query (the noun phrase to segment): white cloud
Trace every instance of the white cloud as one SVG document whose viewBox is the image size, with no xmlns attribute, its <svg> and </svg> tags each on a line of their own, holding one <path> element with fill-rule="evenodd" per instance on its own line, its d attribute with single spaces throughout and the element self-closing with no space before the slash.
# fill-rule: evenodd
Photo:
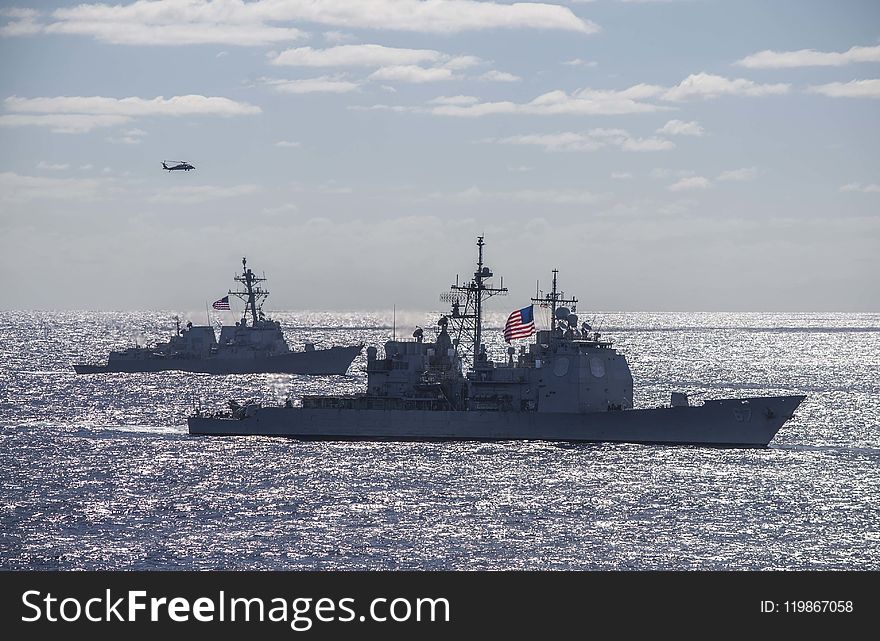
<svg viewBox="0 0 880 641">
<path fill-rule="evenodd" d="M 131 145 L 140 144 L 143 140 L 142 138 L 129 136 L 125 136 L 113 137 L 112 136 L 107 138 L 107 141 L 116 144 L 127 144 Z"/>
<path fill-rule="evenodd" d="M 525 111 L 531 113 L 580 114 L 619 114 L 653 112 L 664 108 L 640 101 L 656 94 L 656 88 L 649 85 L 636 85 L 623 90 L 594 90 L 588 88 L 576 91 L 569 95 L 562 91 L 553 91 L 544 94 L 523 106 Z"/>
<path fill-rule="evenodd" d="M 484 61 L 478 57 L 470 55 L 458 55 L 444 62 L 442 66 L 454 70 L 460 70 L 473 67 L 484 63 Z"/>
<path fill-rule="evenodd" d="M 275 143 L 274 142 L 274 146 L 284 148 L 296 148 L 301 146 L 301 143 L 296 141 L 290 141 L 282 140 Z"/>
<path fill-rule="evenodd" d="M 106 191 L 106 181 L 95 179 L 54 178 L 21 175 L 11 172 L 0 172 L 0 202 L 27 202 L 44 199 L 79 200 L 98 200 Z"/>
<path fill-rule="evenodd" d="M 79 167 L 80 170 L 84 170 L 85 171 L 93 169 L 93 165 L 90 163 L 86 164 L 84 164 Z"/>
<path fill-rule="evenodd" d="M 289 0 L 259 0 L 252 2 L 237 0 L 168 0 L 161 2 L 139 0 L 126 5 L 86 4 L 53 11 L 51 22 L 44 27 L 46 32 L 88 35 L 104 41 L 123 44 L 185 44 L 215 42 L 239 45 L 259 45 L 302 37 L 296 28 L 271 26 L 272 23 L 306 22 L 351 29 L 374 29 L 431 33 L 457 33 L 462 31 L 518 28 L 563 30 L 588 34 L 598 32 L 598 25 L 577 16 L 567 7 L 552 4 L 479 2 L 474 0 L 423 1 L 419 0 Z"/>
<path fill-rule="evenodd" d="M 705 189 L 711 186 L 710 182 L 707 178 L 700 176 L 691 176 L 689 177 L 682 178 L 667 188 L 671 191 L 679 191 L 701 189 Z"/>
<path fill-rule="evenodd" d="M 467 105 L 479 102 L 479 99 L 473 96 L 457 95 L 455 96 L 440 96 L 428 101 L 428 104 L 457 105 Z"/>
<path fill-rule="evenodd" d="M 701 125 L 695 121 L 686 122 L 675 119 L 669 121 L 662 127 L 656 130 L 656 133 L 668 135 L 682 135 L 701 136 L 705 133 Z"/>
<path fill-rule="evenodd" d="M 675 144 L 671 141 L 654 138 L 627 138 L 621 143 L 621 148 L 626 151 L 637 151 L 635 152 L 668 150 L 675 148 Z"/>
<path fill-rule="evenodd" d="M 275 216 L 287 213 L 292 213 L 298 210 L 298 206 L 293 203 L 284 203 L 274 207 L 264 208 L 261 213 L 271 216 Z"/>
<path fill-rule="evenodd" d="M 545 189 L 541 190 L 516 190 L 509 192 L 492 193 L 488 196 L 493 199 L 512 200 L 520 202 L 529 202 L 559 204 L 592 204 L 602 200 L 603 196 L 591 192 L 587 190 L 569 189 Z"/>
<path fill-rule="evenodd" d="M 465 117 L 478 117 L 493 114 L 596 115 L 617 115 L 654 112 L 671 108 L 648 101 L 652 99 L 677 102 L 697 97 L 713 98 L 725 95 L 759 96 L 786 93 L 791 86 L 787 84 L 758 84 L 746 79 L 729 79 L 712 74 L 700 73 L 691 75 L 673 88 L 646 84 L 638 84 L 622 90 L 598 90 L 586 88 L 569 93 L 559 90 L 548 92 L 527 103 L 517 103 L 509 101 L 475 103 L 468 105 L 441 105 L 429 110 L 434 115 Z"/>
<path fill-rule="evenodd" d="M 263 83 L 282 93 L 298 94 L 317 93 L 348 93 L 358 89 L 358 83 L 336 77 L 322 76 L 321 77 L 293 80 L 261 78 Z"/>
<path fill-rule="evenodd" d="M 99 127 L 107 127 L 125 124 L 135 117 L 146 116 L 176 116 L 215 115 L 228 116 L 261 113 L 259 107 L 220 97 L 207 97 L 199 95 L 184 95 L 166 99 L 162 96 L 152 99 L 133 97 L 119 99 L 96 96 L 88 97 L 70 96 L 33 98 L 7 97 L 3 102 L 7 110 L 15 113 L 0 115 L 0 126 L 12 127 L 29 126 L 40 126 L 49 127 L 56 133 L 85 133 Z M 133 143 L 138 142 L 135 137 L 128 135 L 129 140 L 118 139 L 113 141 Z"/>
<path fill-rule="evenodd" d="M 359 45 L 341 45 L 325 49 L 315 49 L 311 47 L 302 47 L 281 52 L 270 61 L 272 65 L 284 66 L 329 67 L 346 66 L 375 67 L 418 64 L 428 62 L 438 62 L 448 58 L 447 55 L 435 50 L 421 49 L 393 48 L 375 44 L 361 44 Z"/>
<path fill-rule="evenodd" d="M 462 191 L 450 193 L 433 193 L 428 196 L 432 199 L 448 199 L 463 202 L 506 201 L 571 205 L 592 204 L 602 200 L 604 196 L 595 194 L 586 190 L 570 189 L 525 189 L 505 191 L 484 191 L 475 186 Z"/>
<path fill-rule="evenodd" d="M 0 118 L 0 126 L 7 127 L 36 126 L 50 127 L 53 132 L 60 133 L 85 133 L 100 127 L 109 127 L 123 124 L 131 120 L 129 116 L 113 115 L 71 114 L 51 114 L 47 115 L 41 114 L 32 115 L 26 114 L 2 114 Z"/>
<path fill-rule="evenodd" d="M 615 146 L 625 151 L 656 151 L 670 149 L 676 147 L 671 141 L 653 138 L 644 139 L 632 137 L 627 131 L 620 129 L 593 129 L 586 133 L 572 132 L 565 132 L 553 134 L 533 134 L 512 136 L 488 141 L 506 144 L 541 146 L 547 152 L 576 151 L 593 151 L 609 145 Z"/>
<path fill-rule="evenodd" d="M 202 44 L 218 44 L 238 46 L 262 46 L 274 43 L 295 41 L 306 37 L 305 33 L 295 28 L 270 26 L 259 22 L 222 22 L 187 20 L 178 20 L 171 14 L 175 5 L 181 6 L 179 2 L 158 3 L 140 1 L 128 6 L 151 4 L 155 5 L 168 4 L 169 16 L 153 21 L 146 21 L 115 19 L 108 15 L 106 19 L 65 19 L 41 25 L 40 32 L 51 34 L 85 35 L 110 44 L 146 46 L 172 46 Z M 77 8 L 55 11 L 54 16 L 75 14 L 80 10 L 107 5 L 81 5 Z M 126 8 L 122 6 L 117 13 L 121 18 Z M 222 3 L 213 3 L 219 7 Z"/>
<path fill-rule="evenodd" d="M 139 144 L 143 141 L 143 137 L 147 135 L 146 131 L 139 129 L 131 129 L 123 132 L 121 136 L 115 137 L 109 137 L 108 140 L 113 143 L 126 144 Z"/>
<path fill-rule="evenodd" d="M 838 82 L 834 82 L 822 85 L 809 87 L 810 92 L 822 94 L 831 97 L 861 97 L 876 98 L 880 97 L 880 79 L 869 79 L 865 80 L 854 80 L 846 83 Z"/>
<path fill-rule="evenodd" d="M 758 171 L 756 167 L 750 167 L 744 168 L 724 171 L 717 177 L 717 181 L 735 181 L 742 182 L 754 180 L 757 176 Z"/>
<path fill-rule="evenodd" d="M 218 58 L 220 58 L 225 57 L 229 55 L 227 51 L 221 51 L 217 53 L 215 57 Z"/>
<path fill-rule="evenodd" d="M 454 78 L 452 70 L 442 67 L 425 68 L 415 65 L 398 65 L 379 68 L 368 77 L 369 80 L 389 82 L 421 83 L 450 80 Z"/>
<path fill-rule="evenodd" d="M 822 52 L 810 49 L 780 52 L 769 50 L 764 50 L 748 56 L 734 63 L 741 67 L 762 69 L 771 68 L 789 68 L 815 66 L 844 66 L 852 63 L 867 62 L 880 62 L 880 46 L 855 46 L 844 52 Z"/>
<path fill-rule="evenodd" d="M 517 145 L 531 145 L 543 147 L 545 151 L 591 151 L 599 149 L 605 145 L 604 141 L 597 140 L 586 134 L 571 132 L 563 132 L 554 134 L 532 134 L 511 136 L 495 140 L 491 139 L 488 141 Z"/>
<path fill-rule="evenodd" d="M 22 98 L 15 96 L 7 97 L 3 102 L 8 111 L 23 113 L 111 115 L 129 117 L 158 115 L 167 116 L 217 115 L 225 116 L 244 115 L 261 113 L 261 109 L 256 106 L 221 97 L 208 97 L 200 95 L 182 95 L 166 99 L 161 96 L 151 99 L 129 97 L 120 99 L 97 96 L 86 97 L 72 96 L 29 98 Z"/>
<path fill-rule="evenodd" d="M 579 58 L 575 58 L 570 60 L 562 62 L 561 64 L 569 66 L 577 66 L 594 67 L 598 65 L 597 61 L 587 61 Z"/>
<path fill-rule="evenodd" d="M 708 178 L 696 175 L 690 170 L 653 169 L 650 174 L 652 178 L 667 178 L 674 177 L 679 179 L 667 187 L 671 191 L 681 191 L 706 189 L 712 186 L 712 181 Z M 745 182 L 753 180 L 757 177 L 758 171 L 756 167 L 748 167 L 723 171 L 717 176 L 716 181 L 737 182 Z"/>
<path fill-rule="evenodd" d="M 840 187 L 840 191 L 847 192 L 876 193 L 880 193 L 880 184 L 867 184 L 863 185 L 859 183 L 850 183 Z"/>
<path fill-rule="evenodd" d="M 359 105 L 350 105 L 346 108 L 353 111 L 389 111 L 402 113 L 406 112 L 419 113 L 424 111 L 424 109 L 417 107 L 413 107 L 401 105 L 374 104 L 369 106 Z"/>
<path fill-rule="evenodd" d="M 325 41 L 332 44 L 339 44 L 349 42 L 354 40 L 354 36 L 351 34 L 335 30 L 322 32 L 322 36 Z"/>
<path fill-rule="evenodd" d="M 5 8 L 0 8 L 0 15 L 8 16 L 12 18 L 27 19 L 34 19 L 40 15 L 40 12 L 34 9 L 17 7 L 7 7 Z"/>
<path fill-rule="evenodd" d="M 376 67 L 375 71 L 369 76 L 370 80 L 413 83 L 419 83 L 450 80 L 456 77 L 453 72 L 484 64 L 480 58 L 470 55 L 453 56 L 436 50 L 422 49 L 393 48 L 375 44 L 343 45 L 322 49 L 303 47 L 288 50 L 270 57 L 271 64 L 281 66 L 324 67 Z M 479 79 L 502 81 L 520 80 L 511 74 L 490 70 Z"/>
<path fill-rule="evenodd" d="M 660 214 L 666 216 L 679 216 L 688 212 L 700 203 L 698 200 L 691 198 L 680 198 L 672 202 L 662 205 L 655 211 Z"/>
<path fill-rule="evenodd" d="M 35 21 L 41 13 L 33 9 L 14 7 L 8 8 L 0 8 L 0 15 L 8 16 L 11 20 L 5 25 L 0 28 L 0 37 L 7 36 L 12 37 L 34 35 L 38 33 L 42 30 L 42 25 Z"/>
<path fill-rule="evenodd" d="M 483 80 L 501 82 L 517 82 L 521 80 L 519 76 L 505 72 L 494 70 L 490 70 L 478 77 L 479 80 Z"/>
<path fill-rule="evenodd" d="M 431 113 L 438 115 L 468 117 L 477 117 L 490 114 L 515 113 L 552 115 L 557 114 L 580 115 L 605 115 L 652 112 L 666 108 L 660 106 L 640 101 L 646 97 L 656 94 L 663 89 L 646 85 L 637 85 L 620 91 L 609 91 L 586 89 L 575 91 L 570 94 L 560 90 L 548 92 L 527 103 L 499 102 L 476 103 L 471 105 L 445 105 L 432 108 Z"/>
<path fill-rule="evenodd" d="M 595 137 L 605 140 L 611 144 L 615 145 L 626 151 L 655 151 L 671 149 L 676 146 L 670 141 L 654 138 L 645 139 L 632 137 L 626 130 L 620 129 L 615 129 L 597 128 L 589 131 L 589 135 Z"/>
<path fill-rule="evenodd" d="M 37 163 L 36 168 L 38 169 L 55 171 L 66 170 L 69 168 L 69 164 L 58 164 L 50 163 L 41 160 Z"/>
<path fill-rule="evenodd" d="M 250 184 L 227 186 L 200 185 L 190 186 L 181 186 L 166 188 L 150 197 L 148 201 L 159 203 L 178 203 L 191 204 L 242 196 L 256 193 L 261 190 L 258 185 Z"/>
<path fill-rule="evenodd" d="M 743 78 L 729 79 L 718 75 L 702 72 L 695 74 L 691 74 L 680 83 L 664 92 L 662 98 L 669 101 L 682 101 L 694 98 L 712 98 L 724 95 L 734 95 L 757 96 L 783 94 L 789 92 L 790 84 L 759 84 Z"/>
<path fill-rule="evenodd" d="M 634 176 L 629 172 L 612 172 L 610 176 L 613 179 L 629 179 Z"/>
<path fill-rule="evenodd" d="M 20 20 L 14 20 L 9 22 L 0 28 L 0 37 L 9 37 L 34 35 L 40 33 L 43 29 L 42 25 L 28 18 Z"/>
<path fill-rule="evenodd" d="M 618 146 L 625 151 L 655 151 L 671 149 L 676 145 L 670 141 L 656 138 L 634 138 L 626 130 L 620 129 L 615 129 L 597 128 L 589 131 L 589 135 L 603 139 L 614 145 Z"/>
<path fill-rule="evenodd" d="M 674 170 L 663 168 L 655 168 L 649 174 L 651 178 L 662 179 L 673 177 L 681 178 L 691 176 L 695 173 L 691 170 Z"/>
</svg>

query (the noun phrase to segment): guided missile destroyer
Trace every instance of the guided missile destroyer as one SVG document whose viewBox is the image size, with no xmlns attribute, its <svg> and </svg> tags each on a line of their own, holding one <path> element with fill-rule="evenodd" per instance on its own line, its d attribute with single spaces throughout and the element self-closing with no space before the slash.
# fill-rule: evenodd
<svg viewBox="0 0 880 641">
<path fill-rule="evenodd" d="M 321 375 L 345 374 L 353 361 L 362 351 L 363 345 L 337 346 L 326 349 L 316 349 L 312 343 L 306 343 L 303 351 L 292 351 L 284 338 L 280 323 L 265 316 L 261 306 L 269 293 L 259 285 L 266 277 L 258 277 L 247 265 L 247 259 L 242 258 L 242 274 L 233 278 L 243 286 L 239 291 L 229 290 L 228 294 L 239 297 L 245 304 L 243 316 L 235 325 L 222 327 L 218 341 L 213 326 L 193 326 L 191 322 L 182 329 L 178 318 L 176 334 L 168 340 L 151 347 L 133 347 L 120 351 L 111 351 L 106 365 L 75 364 L 75 371 L 80 374 L 111 372 L 154 372 L 172 370 L 213 374 L 238 374 L 271 373 Z"/>
<path fill-rule="evenodd" d="M 555 269 L 552 291 L 543 298 L 538 293 L 531 303 L 552 309 L 551 329 L 537 330 L 533 344 L 508 348 L 506 362 L 491 362 L 482 343 L 483 302 L 508 290 L 490 285 L 491 270 L 483 264 L 483 237 L 478 237 L 478 265 L 469 283 L 453 285 L 445 300 L 451 302 L 451 312 L 439 318 L 434 342 L 425 341 L 423 330 L 417 329 L 412 339 L 387 341 L 382 356 L 374 346 L 367 349 L 367 391 L 351 396 L 302 396 L 301 404 L 272 407 L 230 401 L 229 409 L 207 414 L 199 410 L 187 420 L 190 435 L 260 435 L 329 440 L 528 440 L 660 443 L 764 448 L 806 397 L 802 395 L 715 399 L 693 406 L 685 394 L 673 392 L 668 406 L 645 409 L 633 409 L 633 377 L 625 356 L 586 323 L 577 324 L 576 298 L 567 299 L 557 289 Z"/>
</svg>

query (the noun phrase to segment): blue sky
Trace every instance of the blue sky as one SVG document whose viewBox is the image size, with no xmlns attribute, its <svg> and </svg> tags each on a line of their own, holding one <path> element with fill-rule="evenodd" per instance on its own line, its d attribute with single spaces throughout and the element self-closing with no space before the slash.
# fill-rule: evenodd
<svg viewBox="0 0 880 641">
<path fill-rule="evenodd" d="M 475 236 L 485 233 L 487 261 L 511 290 L 510 308 L 520 307 L 553 267 L 587 310 L 880 310 L 880 6 L 876 2 L 616 1 L 517 4 L 500 2 L 390 0 L 321 2 L 144 0 L 116 4 L 0 3 L 0 247 L 6 308 L 197 309 L 226 290 L 243 254 L 270 278 L 273 309 L 436 309 L 440 292 L 472 266 Z M 191 161 L 194 172 L 163 172 L 160 162 L 168 159 Z"/>
</svg>

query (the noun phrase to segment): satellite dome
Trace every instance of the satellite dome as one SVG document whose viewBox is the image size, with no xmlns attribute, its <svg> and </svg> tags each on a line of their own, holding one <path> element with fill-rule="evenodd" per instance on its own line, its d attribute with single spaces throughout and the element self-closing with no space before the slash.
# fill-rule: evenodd
<svg viewBox="0 0 880 641">
<path fill-rule="evenodd" d="M 567 307 L 560 307 L 555 310 L 555 318 L 558 320 L 566 320 L 569 316 L 571 312 Z"/>
<path fill-rule="evenodd" d="M 567 319 L 568 323 L 571 327 L 576 327 L 578 322 L 578 318 L 576 314 L 573 313 L 569 315 Z"/>
</svg>

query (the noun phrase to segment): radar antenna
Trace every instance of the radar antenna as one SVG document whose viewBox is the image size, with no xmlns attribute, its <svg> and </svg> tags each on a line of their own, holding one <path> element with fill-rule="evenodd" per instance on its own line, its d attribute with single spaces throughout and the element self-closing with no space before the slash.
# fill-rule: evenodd
<svg viewBox="0 0 880 641">
<path fill-rule="evenodd" d="M 263 316 L 262 311 L 262 303 L 270 293 L 260 287 L 258 283 L 266 281 L 265 276 L 261 277 L 256 276 L 246 265 L 246 257 L 242 257 L 243 270 L 241 275 L 237 275 L 233 278 L 244 285 L 245 291 L 237 291 L 229 290 L 229 295 L 234 295 L 245 302 L 245 309 L 243 313 L 242 323 L 246 324 L 247 316 L 249 312 L 252 318 L 253 326 L 256 327 L 258 323 L 258 318 Z"/>
<path fill-rule="evenodd" d="M 456 337 L 454 344 L 461 360 L 473 362 L 480 350 L 482 329 L 482 307 L 485 300 L 496 295 L 506 295 L 508 291 L 503 285 L 503 277 L 499 287 L 494 287 L 485 282 L 493 276 L 492 271 L 483 264 L 484 236 L 479 236 L 477 240 L 478 252 L 477 268 L 470 283 L 460 285 L 458 277 L 448 293 L 441 295 L 441 300 L 451 303 L 451 314 L 448 318 L 452 323 Z"/>
</svg>

